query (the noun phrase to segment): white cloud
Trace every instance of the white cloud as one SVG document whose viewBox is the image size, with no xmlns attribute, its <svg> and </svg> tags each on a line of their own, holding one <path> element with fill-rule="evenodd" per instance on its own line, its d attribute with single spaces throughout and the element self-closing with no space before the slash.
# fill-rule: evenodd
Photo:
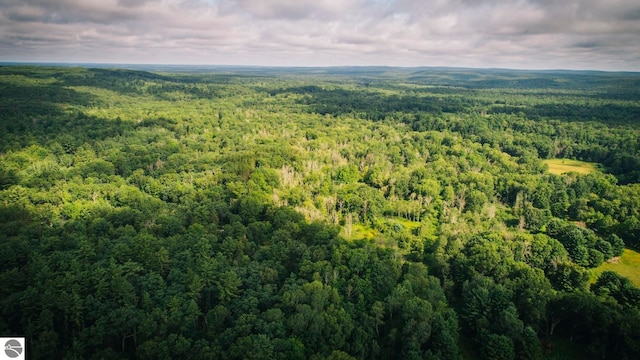
<svg viewBox="0 0 640 360">
<path fill-rule="evenodd" d="M 640 48 L 636 44 L 640 34 L 640 4 L 635 0 L 586 0 L 574 2 L 541 0 L 328 0 L 0 0 L 0 61 L 110 61 L 144 63 L 164 62 L 183 63 L 287 65 L 337 65 L 460 66 L 534 68 L 579 68 L 640 70 Z"/>
</svg>

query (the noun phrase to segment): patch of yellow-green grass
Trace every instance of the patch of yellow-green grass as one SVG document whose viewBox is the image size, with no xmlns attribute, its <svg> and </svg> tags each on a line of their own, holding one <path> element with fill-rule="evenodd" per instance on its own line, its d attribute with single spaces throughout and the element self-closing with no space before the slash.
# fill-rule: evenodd
<svg viewBox="0 0 640 360">
<path fill-rule="evenodd" d="M 393 219 L 388 219 L 389 222 L 393 224 L 398 224 L 402 226 L 405 230 L 411 231 L 416 228 L 420 226 L 420 222 L 419 222 L 408 220 L 404 218 L 391 218 Z"/>
<path fill-rule="evenodd" d="M 569 159 L 550 159 L 542 161 L 549 166 L 549 173 L 559 175 L 570 172 L 574 172 L 582 174 L 589 174 L 598 171 L 598 164 L 596 163 L 582 161 Z"/>
<path fill-rule="evenodd" d="M 595 281 L 602 272 L 607 270 L 614 271 L 621 275 L 630 279 L 635 286 L 640 287 L 640 252 L 630 249 L 625 249 L 622 256 L 617 258 L 612 259 L 593 270 L 593 274 L 592 281 Z"/>
<path fill-rule="evenodd" d="M 361 239 L 370 240 L 376 237 L 379 233 L 378 231 L 367 226 L 360 224 L 353 224 L 349 226 L 348 225 L 342 226 L 341 235 L 348 240 L 359 240 Z"/>
</svg>

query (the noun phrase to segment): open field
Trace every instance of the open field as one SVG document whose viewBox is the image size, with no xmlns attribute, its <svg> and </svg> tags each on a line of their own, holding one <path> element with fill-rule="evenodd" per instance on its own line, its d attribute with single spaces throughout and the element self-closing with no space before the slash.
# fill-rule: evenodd
<svg viewBox="0 0 640 360">
<path fill-rule="evenodd" d="M 594 281 L 603 271 L 610 270 L 617 272 L 617 273 L 630 279 L 636 286 L 640 286 L 640 252 L 630 249 L 625 249 L 623 254 L 621 257 L 612 259 L 612 261 L 604 263 L 604 264 L 594 270 Z"/>
<path fill-rule="evenodd" d="M 550 159 L 542 161 L 549 166 L 549 172 L 553 174 L 559 175 L 564 173 L 573 172 L 583 174 L 587 174 L 592 173 L 599 170 L 598 169 L 599 164 L 595 163 L 582 161 L 569 159 Z"/>
<path fill-rule="evenodd" d="M 351 227 L 346 226 L 342 228 L 340 235 L 349 240 L 358 240 L 362 239 L 366 240 L 370 240 L 376 237 L 379 233 L 378 231 L 362 224 L 354 224 L 350 226 Z"/>
<path fill-rule="evenodd" d="M 414 230 L 416 228 L 420 226 L 420 222 L 408 220 L 403 218 L 397 217 L 396 218 L 388 219 L 388 222 L 392 224 L 396 224 L 400 225 L 404 229 L 405 229 L 410 232 Z"/>
</svg>

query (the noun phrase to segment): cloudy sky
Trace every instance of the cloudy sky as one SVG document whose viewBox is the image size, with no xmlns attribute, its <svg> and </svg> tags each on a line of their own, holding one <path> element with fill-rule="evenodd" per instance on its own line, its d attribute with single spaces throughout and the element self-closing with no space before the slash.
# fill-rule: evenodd
<svg viewBox="0 0 640 360">
<path fill-rule="evenodd" d="M 114 63 L 315 66 L 360 65 L 497 67 L 537 69 L 588 69 L 640 71 L 640 0 L 0 0 L 0 61 L 77 62 Z"/>
</svg>

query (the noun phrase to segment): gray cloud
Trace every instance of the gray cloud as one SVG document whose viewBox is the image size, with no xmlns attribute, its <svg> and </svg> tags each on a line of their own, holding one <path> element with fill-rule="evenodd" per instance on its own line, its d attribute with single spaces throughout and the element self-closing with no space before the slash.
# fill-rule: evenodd
<svg viewBox="0 0 640 360">
<path fill-rule="evenodd" d="M 640 70 L 640 47 L 637 40 L 640 36 L 640 3 L 636 0 L 584 0 L 571 2 L 542 0 L 329 0 L 0 0 L 0 61 L 42 61 L 164 63 L 297 65 L 361 65 L 513 67 L 518 68 L 582 68 L 624 70 Z"/>
<path fill-rule="evenodd" d="M 153 0 L 118 0 L 118 5 L 131 8 L 138 7 L 145 5 L 149 3 L 153 2 Z"/>
<path fill-rule="evenodd" d="M 234 11 L 244 12 L 256 18 L 265 19 L 278 19 L 297 20 L 309 18 L 330 19 L 339 18 L 351 12 L 356 11 L 361 5 L 365 5 L 363 1 L 326 0 L 284 0 L 274 1 L 252 0 L 236 0 L 232 1 L 223 1 L 223 8 L 229 11 Z"/>
</svg>

